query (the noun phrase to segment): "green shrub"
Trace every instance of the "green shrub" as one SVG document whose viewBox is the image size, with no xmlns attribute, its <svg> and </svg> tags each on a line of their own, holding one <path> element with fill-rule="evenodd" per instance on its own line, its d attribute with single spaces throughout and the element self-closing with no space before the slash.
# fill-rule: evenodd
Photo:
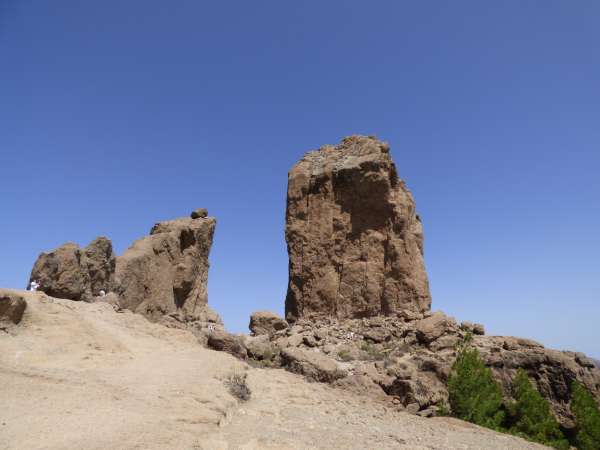
<svg viewBox="0 0 600 450">
<path fill-rule="evenodd" d="M 508 412 L 509 432 L 517 435 L 529 440 L 551 446 L 558 449 L 569 449 L 569 444 L 562 433 L 556 420 L 552 414 L 548 403 L 532 384 L 524 370 L 519 369 L 512 383 L 512 394 L 515 401 L 507 405 Z"/>
<path fill-rule="evenodd" d="M 481 359 L 478 351 L 470 346 L 470 340 L 467 336 L 465 343 L 459 348 L 457 358 L 453 365 L 448 382 L 449 401 L 451 412 L 454 417 L 500 431 L 504 416 L 502 408 L 502 393 L 500 385 L 494 380 L 490 369 L 486 367 Z"/>
<path fill-rule="evenodd" d="M 576 427 L 575 444 L 579 450 L 596 450 L 600 449 L 600 414 L 598 405 L 592 395 L 583 385 L 575 380 L 572 385 L 572 397 L 571 410 L 575 417 Z"/>
</svg>

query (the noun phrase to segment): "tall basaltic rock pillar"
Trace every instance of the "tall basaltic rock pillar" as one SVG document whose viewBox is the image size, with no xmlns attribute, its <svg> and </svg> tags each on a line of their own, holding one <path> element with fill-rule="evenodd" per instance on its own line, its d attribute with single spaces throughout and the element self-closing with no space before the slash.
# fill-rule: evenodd
<svg viewBox="0 0 600 450">
<path fill-rule="evenodd" d="M 389 153 L 389 146 L 373 137 L 353 136 L 345 138 L 338 146 L 326 146 L 306 154 L 289 172 L 286 217 L 286 235 L 289 257 L 289 281 L 285 307 L 287 319 L 349 318 L 420 313 L 430 309 L 431 299 L 423 256 L 423 232 L 412 195 L 398 175 Z"/>
</svg>

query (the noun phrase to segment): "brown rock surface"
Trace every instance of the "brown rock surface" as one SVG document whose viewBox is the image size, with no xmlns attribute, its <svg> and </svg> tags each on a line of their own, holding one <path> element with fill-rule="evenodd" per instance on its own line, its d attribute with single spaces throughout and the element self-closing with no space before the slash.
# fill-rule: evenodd
<svg viewBox="0 0 600 450">
<path fill-rule="evenodd" d="M 0 289 L 0 330 L 4 329 L 12 325 L 16 325 L 20 323 L 26 308 L 27 304 L 24 298 L 16 291 L 4 289 Z"/>
<path fill-rule="evenodd" d="M 348 374 L 341 369 L 335 360 L 317 352 L 304 350 L 297 348 L 289 347 L 281 351 L 281 356 L 285 364 L 290 371 L 304 375 L 310 380 L 325 382 L 331 382 L 344 377 Z"/>
<path fill-rule="evenodd" d="M 40 284 L 39 290 L 51 296 L 71 300 L 102 301 L 109 302 L 118 309 L 123 308 L 142 314 L 154 321 L 160 321 L 175 327 L 182 327 L 189 323 L 202 324 L 221 324 L 221 318 L 207 306 L 208 257 L 212 243 L 216 220 L 208 215 L 204 208 L 193 211 L 190 218 L 183 218 L 157 223 L 152 229 L 149 235 L 137 241 L 121 256 L 115 258 L 110 240 L 101 236 L 82 249 L 74 243 L 68 243 L 48 253 L 42 253 L 34 265 L 30 280 L 37 280 Z M 105 291 L 106 297 L 99 296 L 101 290 Z"/>
<path fill-rule="evenodd" d="M 241 338 L 219 329 L 215 329 L 208 335 L 208 347 L 218 351 L 222 351 L 233 355 L 244 360 L 248 354 L 243 344 Z"/>
<path fill-rule="evenodd" d="M 344 139 L 339 146 L 326 146 L 307 154 L 289 171 L 286 219 L 286 235 L 289 257 L 289 281 L 286 302 L 286 317 L 290 320 L 319 317 L 352 318 L 375 316 L 380 314 L 393 315 L 407 311 L 418 313 L 429 310 L 431 301 L 423 257 L 423 232 L 412 195 L 398 176 L 387 145 L 373 137 L 353 136 Z"/>
<path fill-rule="evenodd" d="M 438 311 L 428 317 L 417 322 L 416 329 L 417 336 L 420 341 L 427 344 L 437 339 L 451 331 L 455 331 L 457 327 L 456 321 L 452 318 L 447 316 L 443 313 Z"/>
<path fill-rule="evenodd" d="M 183 218 L 157 223 L 152 229 L 149 235 L 137 241 L 117 259 L 115 275 L 115 291 L 120 297 L 120 302 L 122 307 L 144 315 L 155 321 L 161 320 L 167 315 L 181 322 L 199 321 L 206 322 L 221 321 L 215 313 L 208 308 L 207 301 L 208 258 L 212 242 L 216 221 L 213 217 L 197 218 Z"/>
<path fill-rule="evenodd" d="M 276 314 L 269 311 L 259 311 L 251 314 L 249 328 L 254 335 L 270 334 L 288 328 L 287 322 Z"/>
<path fill-rule="evenodd" d="M 115 258 L 112 252 L 112 245 L 109 239 L 99 236 L 86 247 L 82 249 L 75 243 L 67 243 L 48 253 L 40 254 L 31 272 L 30 281 L 35 280 L 40 283 L 39 290 L 51 296 L 64 299 L 89 301 L 102 290 L 108 291 L 111 287 L 115 264 Z"/>
</svg>

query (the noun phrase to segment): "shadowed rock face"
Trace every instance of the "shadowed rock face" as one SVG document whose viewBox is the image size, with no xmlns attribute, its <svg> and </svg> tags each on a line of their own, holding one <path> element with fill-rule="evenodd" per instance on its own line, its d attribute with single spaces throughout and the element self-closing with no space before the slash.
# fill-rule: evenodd
<svg viewBox="0 0 600 450">
<path fill-rule="evenodd" d="M 211 248 L 216 221 L 213 217 L 199 217 L 195 219 L 189 218 L 181 218 L 156 224 L 152 229 L 149 235 L 137 241 L 121 256 L 117 258 L 115 278 L 115 291 L 120 297 L 122 307 L 145 315 L 156 321 L 164 316 L 176 314 L 180 321 L 219 321 L 218 316 L 207 308 L 208 256 Z"/>
<path fill-rule="evenodd" d="M 415 204 L 411 194 L 397 174 L 395 166 L 390 157 L 388 145 L 372 137 L 353 136 L 344 139 L 339 146 L 325 146 L 317 151 L 309 152 L 289 171 L 286 219 L 286 235 L 289 257 L 289 281 L 286 302 L 286 317 L 290 320 L 321 317 L 354 318 L 424 312 L 430 309 L 431 300 L 423 257 L 423 234 L 421 222 L 415 211 Z"/>
<path fill-rule="evenodd" d="M 27 304 L 23 296 L 16 291 L 4 289 L 0 289 L 0 330 L 5 330 L 8 326 L 16 325 L 20 323 L 27 306 Z"/>
<path fill-rule="evenodd" d="M 40 290 L 53 297 L 75 300 L 90 300 L 102 290 L 108 292 L 112 285 L 112 278 L 115 268 L 115 258 L 113 254 L 111 241 L 105 237 L 98 237 L 82 250 L 77 244 L 67 243 L 48 253 L 42 253 L 38 258 L 31 272 L 30 281 L 35 280 L 40 283 Z"/>
</svg>

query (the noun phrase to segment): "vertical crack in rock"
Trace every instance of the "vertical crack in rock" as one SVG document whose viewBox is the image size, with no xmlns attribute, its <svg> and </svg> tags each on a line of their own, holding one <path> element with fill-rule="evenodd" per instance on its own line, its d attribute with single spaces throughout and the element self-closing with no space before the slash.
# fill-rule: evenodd
<svg viewBox="0 0 600 450">
<path fill-rule="evenodd" d="M 403 311 L 422 312 L 429 310 L 431 301 L 423 257 L 422 229 L 411 194 L 399 178 L 387 145 L 373 137 L 353 136 L 344 139 L 339 146 L 326 146 L 307 154 L 289 171 L 286 216 L 286 235 L 289 257 L 289 280 L 286 301 L 286 315 L 288 319 L 327 317 L 348 318 L 368 317 L 381 314 L 394 315 Z"/>
</svg>

